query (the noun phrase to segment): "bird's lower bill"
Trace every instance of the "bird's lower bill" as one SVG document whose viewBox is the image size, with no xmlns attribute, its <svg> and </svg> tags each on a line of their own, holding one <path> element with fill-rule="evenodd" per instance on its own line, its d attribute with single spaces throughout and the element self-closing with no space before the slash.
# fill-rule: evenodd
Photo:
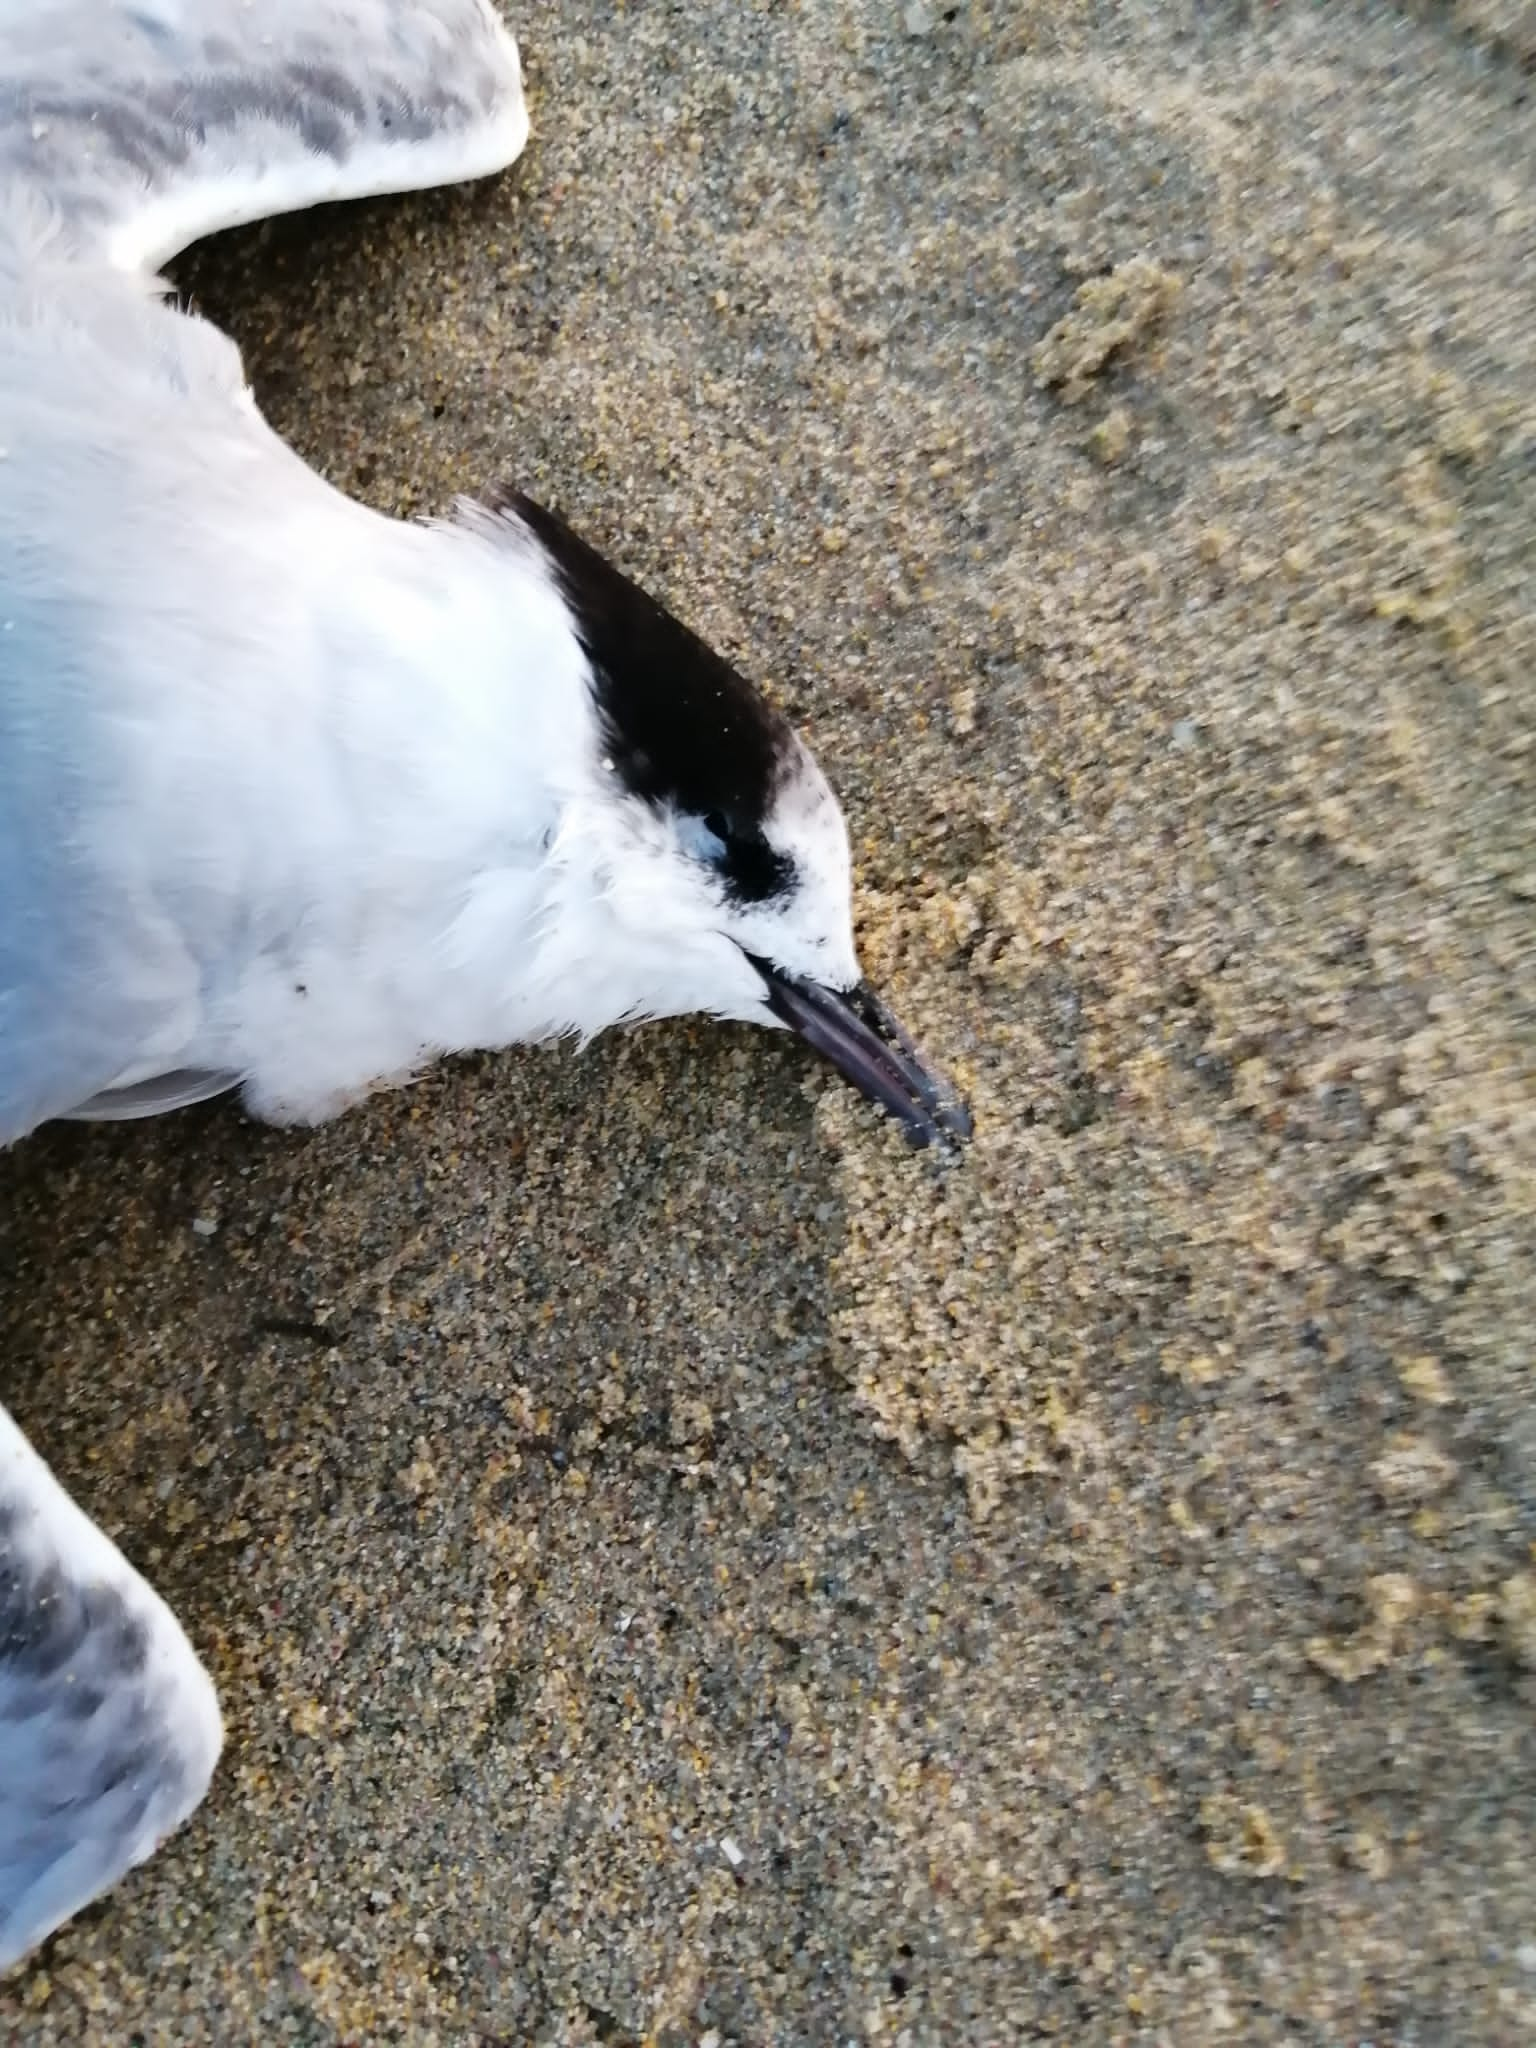
<svg viewBox="0 0 1536 2048">
<path fill-rule="evenodd" d="M 971 1113 L 952 1084 L 929 1065 L 884 1003 L 863 982 L 844 992 L 782 973 L 762 958 L 749 956 L 765 982 L 770 1011 L 830 1062 L 867 1097 L 898 1119 L 912 1144 L 923 1147 L 940 1138 L 963 1139 L 972 1135 Z"/>
</svg>

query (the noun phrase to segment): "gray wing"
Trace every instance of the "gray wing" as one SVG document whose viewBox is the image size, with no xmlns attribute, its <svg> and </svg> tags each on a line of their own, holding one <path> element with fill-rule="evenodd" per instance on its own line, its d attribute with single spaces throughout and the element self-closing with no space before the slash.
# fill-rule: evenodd
<svg viewBox="0 0 1536 2048">
<path fill-rule="evenodd" d="M 123 269 L 152 269 L 194 240 L 223 228 L 320 203 L 475 179 L 503 169 L 522 151 L 528 127 L 516 45 L 488 0 L 0 0 L 0 187 L 43 198 L 75 250 Z"/>
<path fill-rule="evenodd" d="M 202 1801 L 221 1747 L 222 1727 L 213 1685 L 169 1609 L 68 1497 L 4 1410 L 0 1407 L 0 1971 L 12 1966 L 58 1926 L 149 1855 Z"/>
<path fill-rule="evenodd" d="M 64 1114 L 63 1121 L 113 1122 L 138 1120 L 202 1103 L 238 1087 L 243 1077 L 237 1073 L 184 1068 L 126 1087 L 104 1090 Z"/>
</svg>

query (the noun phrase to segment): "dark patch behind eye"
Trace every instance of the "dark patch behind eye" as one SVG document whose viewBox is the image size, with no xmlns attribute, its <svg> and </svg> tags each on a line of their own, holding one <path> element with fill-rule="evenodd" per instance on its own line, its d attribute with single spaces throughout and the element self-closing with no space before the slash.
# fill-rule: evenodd
<svg viewBox="0 0 1536 2048">
<path fill-rule="evenodd" d="M 760 902 L 790 891 L 795 879 L 795 862 L 772 847 L 762 832 L 740 827 L 718 810 L 706 812 L 701 823 L 721 843 L 722 855 L 713 865 L 724 881 L 728 899 L 739 903 Z"/>
<path fill-rule="evenodd" d="M 775 893 L 792 879 L 792 863 L 769 846 L 762 832 L 775 794 L 799 752 L 792 728 L 749 681 L 561 520 L 517 490 L 494 493 L 491 507 L 515 514 L 542 546 L 560 582 L 593 672 L 597 704 L 613 769 L 625 789 L 648 803 L 699 819 L 715 812 L 727 827 L 722 871 L 732 892 L 750 901 Z"/>
<path fill-rule="evenodd" d="M 721 837 L 725 853 L 715 868 L 724 881 L 727 898 L 738 903 L 758 903 L 789 892 L 795 881 L 795 864 L 788 856 L 773 848 L 761 831 L 728 829 Z"/>
</svg>

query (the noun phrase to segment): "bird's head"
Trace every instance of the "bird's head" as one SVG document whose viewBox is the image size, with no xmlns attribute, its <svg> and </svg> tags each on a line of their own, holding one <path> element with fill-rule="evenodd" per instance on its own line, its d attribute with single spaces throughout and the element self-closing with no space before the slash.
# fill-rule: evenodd
<svg viewBox="0 0 1536 2048">
<path fill-rule="evenodd" d="M 695 1012 L 792 1029 L 898 1120 L 914 1143 L 969 1134 L 969 1115 L 951 1086 L 932 1070 L 861 977 L 853 934 L 849 843 L 843 814 L 819 766 L 792 727 L 755 687 L 553 514 L 517 493 L 497 500 L 498 514 L 518 521 L 539 550 L 566 606 L 585 660 L 592 715 L 584 774 L 565 806 L 551 858 L 579 874 L 585 903 L 597 905 L 603 932 L 551 929 L 547 946 L 580 948 L 589 977 L 596 953 L 605 985 L 593 1023 Z"/>
</svg>

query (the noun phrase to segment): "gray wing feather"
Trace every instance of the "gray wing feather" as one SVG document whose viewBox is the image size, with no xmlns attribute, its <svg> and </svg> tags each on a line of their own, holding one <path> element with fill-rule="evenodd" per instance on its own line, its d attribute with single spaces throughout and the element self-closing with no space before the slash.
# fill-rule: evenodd
<svg viewBox="0 0 1536 2048">
<path fill-rule="evenodd" d="M 159 1115 L 207 1101 L 239 1086 L 243 1077 L 237 1073 L 179 1069 L 135 1085 L 103 1091 L 66 1113 L 62 1120 L 100 1122 L 131 1121 Z"/>
<path fill-rule="evenodd" d="M 5 1411 L 0 1408 L 0 1970 L 15 1964 L 46 1935 L 147 1857 L 202 1800 L 220 1750 L 223 1729 L 211 1681 L 169 1609 L 68 1497 Z"/>
<path fill-rule="evenodd" d="M 44 197 L 81 254 L 105 257 L 119 268 L 153 268 L 200 235 L 325 201 L 414 189 L 489 175 L 515 160 L 526 140 L 527 124 L 516 45 L 488 0 L 0 0 L 0 185 Z"/>
</svg>

